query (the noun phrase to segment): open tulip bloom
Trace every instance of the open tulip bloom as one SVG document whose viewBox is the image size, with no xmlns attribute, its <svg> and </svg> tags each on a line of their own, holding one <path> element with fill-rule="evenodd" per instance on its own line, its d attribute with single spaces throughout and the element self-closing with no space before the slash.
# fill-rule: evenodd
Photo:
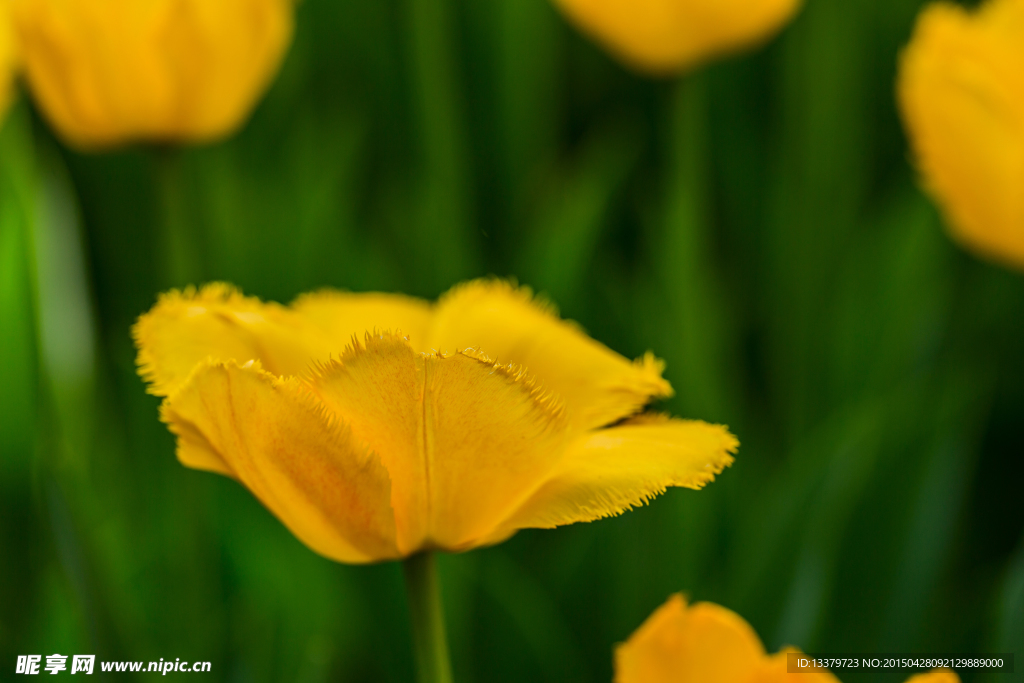
<svg viewBox="0 0 1024 683">
<path fill-rule="evenodd" d="M 620 514 L 673 486 L 700 488 L 731 463 L 738 443 L 725 427 L 641 412 L 650 401 L 672 394 L 659 362 L 650 353 L 633 363 L 595 341 L 523 290 L 498 280 L 480 280 L 457 286 L 435 304 L 399 295 L 323 292 L 302 296 L 289 307 L 248 298 L 223 283 L 166 295 L 134 327 L 140 371 L 154 394 L 164 397 L 160 415 L 177 437 L 177 456 L 185 466 L 226 474 L 240 481 L 308 547 L 339 562 L 363 563 L 427 555 L 430 550 L 459 551 L 499 543 L 523 528 L 548 528 Z"/>
<path fill-rule="evenodd" d="M 840 683 L 829 671 L 787 673 L 788 654 L 799 651 L 786 647 L 774 655 L 768 655 L 756 632 L 741 616 L 712 602 L 689 605 L 681 595 L 674 595 L 651 615 L 615 652 L 615 683 Z M 937 670 L 913 676 L 906 683 L 959 683 L 959 677 L 950 670 Z"/>
</svg>

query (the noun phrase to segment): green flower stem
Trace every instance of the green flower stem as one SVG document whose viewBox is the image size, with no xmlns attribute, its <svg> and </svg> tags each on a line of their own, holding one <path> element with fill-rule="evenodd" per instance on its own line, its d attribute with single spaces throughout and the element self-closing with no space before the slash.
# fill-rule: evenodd
<svg viewBox="0 0 1024 683">
<path fill-rule="evenodd" d="M 707 75 L 699 72 L 675 84 L 671 97 L 666 198 L 656 263 L 678 326 L 667 333 L 672 344 L 674 381 L 678 382 L 681 412 L 714 416 L 726 414 L 726 406 L 734 405 L 729 368 L 733 367 L 729 342 L 730 336 L 722 285 L 713 247 L 714 226 L 709 205 L 711 190 L 708 133 L 710 120 Z"/>
<path fill-rule="evenodd" d="M 412 96 L 419 156 L 416 214 L 410 226 L 416 257 L 411 264 L 422 286 L 429 290 L 442 290 L 471 272 L 476 249 L 470 228 L 472 191 L 469 167 L 469 144 L 466 138 L 467 127 L 458 67 L 456 12 L 457 3 L 453 0 L 406 0 Z"/>
<path fill-rule="evenodd" d="M 157 186 L 159 245 L 161 254 L 163 286 L 182 287 L 189 284 L 198 284 L 202 274 L 202 252 L 198 232 L 188 217 L 184 183 L 183 162 L 181 151 L 174 147 L 161 147 L 154 150 L 155 182 Z"/>
<path fill-rule="evenodd" d="M 423 552 L 410 557 L 403 562 L 403 567 L 410 611 L 418 683 L 451 683 L 452 678 L 435 554 L 428 552 Z"/>
</svg>

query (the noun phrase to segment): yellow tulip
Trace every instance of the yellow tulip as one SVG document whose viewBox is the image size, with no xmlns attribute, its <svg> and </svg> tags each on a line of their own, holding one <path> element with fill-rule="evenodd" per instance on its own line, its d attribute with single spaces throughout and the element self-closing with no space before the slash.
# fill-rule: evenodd
<svg viewBox="0 0 1024 683">
<path fill-rule="evenodd" d="M 917 674 L 908 678 L 906 683 L 960 683 L 959 677 L 955 672 L 948 670 L 937 670 L 926 673 Z"/>
<path fill-rule="evenodd" d="M 137 140 L 162 142 L 209 141 L 226 135 L 242 124 L 276 72 L 292 34 L 293 0 L 8 0 L 14 4 L 16 26 L 20 35 L 28 84 L 45 117 L 70 144 L 85 148 L 104 147 Z"/>
<path fill-rule="evenodd" d="M 225 474 L 239 480 L 310 549 L 341 562 L 360 563 L 405 557 L 423 550 L 459 551 L 500 542 L 522 528 L 548 528 L 620 514 L 673 486 L 700 488 L 732 462 L 737 442 L 724 427 L 639 412 L 651 399 L 670 395 L 671 387 L 661 376 L 662 364 L 649 354 L 633 363 L 593 340 L 522 290 L 504 282 L 481 280 L 455 287 L 436 304 L 399 295 L 323 292 L 302 296 L 289 307 L 248 298 L 223 283 L 165 295 L 134 327 L 140 370 L 154 394 L 164 397 L 160 416 L 177 436 L 179 460 L 186 466 Z"/>
<path fill-rule="evenodd" d="M 755 631 L 742 617 L 728 609 L 712 603 L 699 603 L 689 606 L 681 595 L 673 595 L 646 620 L 615 652 L 615 683 L 839 683 L 837 678 L 828 671 L 787 673 L 787 656 L 798 651 L 788 647 L 773 655 L 768 655 Z M 906 683 L 960 683 L 957 675 L 951 671 L 938 670 L 913 676 Z"/>
<path fill-rule="evenodd" d="M 656 610 L 615 652 L 615 683 L 622 683 L 756 683 L 786 680 L 786 650 L 769 657 L 753 628 L 735 612 L 711 603 L 698 603 L 689 607 L 682 595 L 676 594 Z M 830 673 L 801 673 L 793 676 L 806 683 L 838 683 Z"/>
<path fill-rule="evenodd" d="M 923 182 L 942 209 L 953 236 L 969 248 L 984 256 L 1024 268 L 1024 0 L 992 0 L 975 11 L 944 2 L 930 5 L 920 15 L 911 41 L 902 54 L 898 82 L 898 98 L 905 126 Z"/>
<path fill-rule="evenodd" d="M 657 73 L 683 71 L 716 56 L 738 51 L 768 39 L 791 18 L 799 6 L 799 0 L 555 0 L 566 15 L 583 30 L 626 62 L 642 70 Z"/>
<path fill-rule="evenodd" d="M 0 125 L 12 99 L 14 87 L 13 83 L 18 59 L 15 38 L 12 28 L 8 2 L 0 2 Z"/>
</svg>

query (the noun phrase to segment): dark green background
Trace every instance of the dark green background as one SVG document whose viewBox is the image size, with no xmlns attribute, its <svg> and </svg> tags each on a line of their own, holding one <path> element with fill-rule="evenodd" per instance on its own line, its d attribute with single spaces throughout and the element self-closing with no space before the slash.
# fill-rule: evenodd
<svg viewBox="0 0 1024 683">
<path fill-rule="evenodd" d="M 892 95 L 898 49 L 909 37 L 918 2 L 907 0 L 813 0 L 770 45 L 677 79 L 652 80 L 628 72 L 574 31 L 545 0 L 307 0 L 299 6 L 296 39 L 279 78 L 244 130 L 223 144 L 182 150 L 137 148 L 98 155 L 63 148 L 22 98 L 0 133 L 0 679 L 9 680 L 17 654 L 96 653 L 100 659 L 210 659 L 218 681 L 409 681 L 414 675 L 400 566 L 349 567 L 330 563 L 305 548 L 235 482 L 177 465 L 170 437 L 134 369 L 129 326 L 168 287 L 222 278 L 264 298 L 284 301 L 317 286 L 404 292 L 433 298 L 463 278 L 510 275 L 548 295 L 595 337 L 630 357 L 651 349 L 665 359 L 677 396 L 663 407 L 678 415 L 728 423 L 743 443 L 736 464 L 703 492 L 677 490 L 619 518 L 552 531 L 525 531 L 501 546 L 441 559 L 457 681 L 611 681 L 611 650 L 673 591 L 725 604 L 750 620 L 771 650 L 787 643 L 818 652 L 1024 652 L 1024 277 L 965 255 L 946 238 L 937 211 L 916 187 Z"/>
</svg>

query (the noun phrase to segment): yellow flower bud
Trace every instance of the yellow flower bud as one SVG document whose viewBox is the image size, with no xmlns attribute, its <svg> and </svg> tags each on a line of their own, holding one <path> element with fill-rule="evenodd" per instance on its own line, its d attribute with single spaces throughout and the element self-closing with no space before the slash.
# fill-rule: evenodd
<svg viewBox="0 0 1024 683">
<path fill-rule="evenodd" d="M 682 71 L 716 56 L 741 50 L 770 37 L 791 18 L 799 5 L 799 0 L 556 0 L 556 4 L 585 32 L 589 34 L 626 62 L 641 70 L 658 73 Z"/>
<path fill-rule="evenodd" d="M 923 182 L 942 209 L 954 238 L 979 254 L 1024 268 L 1024 0 L 992 0 L 975 12 L 944 2 L 931 5 L 920 14 L 912 39 L 902 54 L 898 82 L 898 97 L 903 119 Z"/>
<path fill-rule="evenodd" d="M 229 134 L 243 122 L 275 74 L 293 32 L 293 0 L 15 0 L 15 25 L 20 35 L 27 82 L 42 112 L 69 143 L 82 148 L 104 147 L 137 140 L 168 142 L 209 141 Z"/>
</svg>

